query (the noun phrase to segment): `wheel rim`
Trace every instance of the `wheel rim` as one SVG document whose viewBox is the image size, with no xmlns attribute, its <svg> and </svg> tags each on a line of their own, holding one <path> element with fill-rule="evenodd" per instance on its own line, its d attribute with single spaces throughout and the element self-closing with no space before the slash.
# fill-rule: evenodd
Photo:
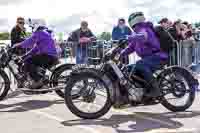
<svg viewBox="0 0 200 133">
<path fill-rule="evenodd" d="M 166 75 L 164 79 L 160 81 L 160 89 L 161 87 L 164 94 L 164 98 L 167 102 L 173 106 L 179 106 L 177 107 L 184 106 L 186 103 L 187 105 L 188 100 L 190 97 L 190 88 L 186 80 L 181 74 L 175 73 L 171 73 L 167 75 Z"/>
<path fill-rule="evenodd" d="M 86 88 L 84 84 L 84 83 L 86 80 L 87 79 L 83 79 L 76 82 L 73 86 L 71 90 L 72 92 L 77 86 L 78 83 L 79 88 L 82 83 L 82 88 L 85 88 L 83 89 L 78 89 L 81 90 L 79 94 L 80 94 L 80 97 L 76 99 L 74 99 L 72 98 L 72 94 L 70 91 L 71 95 L 71 98 L 73 106 L 75 106 L 80 112 L 89 113 L 96 113 L 100 111 L 106 104 L 108 97 L 108 93 L 106 93 L 107 90 L 104 84 L 100 80 L 88 78 L 87 81 L 88 83 Z"/>
<path fill-rule="evenodd" d="M 70 75 L 70 73 L 73 71 L 69 69 L 69 70 L 62 71 L 62 72 L 58 74 L 58 79 L 57 77 L 56 81 L 54 81 L 53 85 L 54 87 L 58 86 L 60 86 L 58 87 L 63 89 L 58 89 L 63 92 L 64 95 L 64 89 L 66 85 L 66 83 L 69 79 Z"/>
</svg>

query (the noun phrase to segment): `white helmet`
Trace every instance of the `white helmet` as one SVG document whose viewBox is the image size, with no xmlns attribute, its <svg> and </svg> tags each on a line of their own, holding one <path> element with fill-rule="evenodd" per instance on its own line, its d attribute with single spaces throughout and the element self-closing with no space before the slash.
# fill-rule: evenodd
<svg viewBox="0 0 200 133">
<path fill-rule="evenodd" d="M 46 27 L 46 22 L 42 19 L 30 19 L 28 20 L 28 24 L 33 30 L 33 32 L 37 31 L 39 27 Z"/>
<path fill-rule="evenodd" d="M 141 12 L 137 12 L 133 13 L 129 16 L 128 21 L 128 22 L 131 28 L 132 26 L 132 28 L 138 23 L 140 23 L 145 21 L 145 18 L 143 13 Z"/>
</svg>

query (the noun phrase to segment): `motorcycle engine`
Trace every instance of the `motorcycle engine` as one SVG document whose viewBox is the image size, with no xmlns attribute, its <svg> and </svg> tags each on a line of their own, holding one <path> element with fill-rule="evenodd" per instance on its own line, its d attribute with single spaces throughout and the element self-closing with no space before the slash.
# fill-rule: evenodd
<svg viewBox="0 0 200 133">
<path fill-rule="evenodd" d="M 134 85 L 133 84 L 131 88 L 133 92 L 134 89 L 134 95 L 129 95 L 129 99 L 135 101 L 141 101 L 143 97 L 144 93 L 144 89 L 143 88 L 139 88 Z"/>
<path fill-rule="evenodd" d="M 120 80 L 120 84 L 121 84 L 125 87 L 128 92 L 129 100 L 132 101 L 140 102 L 142 100 L 144 93 L 144 88 L 140 86 L 142 85 L 135 83 L 137 82 L 132 81 L 134 82 L 130 82 L 133 80 L 131 79 L 130 78 L 130 70 L 129 72 L 128 67 L 125 67 L 121 69 L 126 78 L 124 80 L 122 79 Z"/>
<path fill-rule="evenodd" d="M 128 79 L 123 86 L 127 89 L 129 100 L 132 101 L 140 102 L 142 100 L 144 93 L 144 88 L 140 87 L 140 85 L 139 84 L 135 84 L 131 83 Z"/>
</svg>

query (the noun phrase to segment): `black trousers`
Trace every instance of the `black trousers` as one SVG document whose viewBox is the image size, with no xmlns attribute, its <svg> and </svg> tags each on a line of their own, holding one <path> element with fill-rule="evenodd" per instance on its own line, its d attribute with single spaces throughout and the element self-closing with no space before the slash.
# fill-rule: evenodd
<svg viewBox="0 0 200 133">
<path fill-rule="evenodd" d="M 58 60 L 58 58 L 56 58 L 56 57 L 45 54 L 41 54 L 39 55 L 35 55 L 29 58 L 25 61 L 25 71 L 29 73 L 30 77 L 35 81 L 37 82 L 38 81 L 42 79 L 40 78 L 43 78 L 46 71 L 46 69 L 48 69 L 52 67 Z"/>
</svg>

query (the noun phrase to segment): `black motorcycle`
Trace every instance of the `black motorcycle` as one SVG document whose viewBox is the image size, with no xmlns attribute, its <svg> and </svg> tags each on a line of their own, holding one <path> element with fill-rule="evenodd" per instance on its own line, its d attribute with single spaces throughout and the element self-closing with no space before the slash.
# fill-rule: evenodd
<svg viewBox="0 0 200 133">
<path fill-rule="evenodd" d="M 59 64 L 59 61 L 54 64 L 47 70 L 43 68 L 38 68 L 38 72 L 43 73 L 47 73 L 43 75 L 45 79 L 44 85 L 47 87 L 40 86 L 40 88 L 34 89 L 30 89 L 33 80 L 30 78 L 29 74 L 24 71 L 24 62 L 28 54 L 25 55 L 20 57 L 21 56 L 16 55 L 13 48 L 8 47 L 7 48 L 2 51 L 1 50 L 0 57 L 0 84 L 1 82 L 0 91 L 0 100 L 3 100 L 7 95 L 11 87 L 11 81 L 8 76 L 8 72 L 11 72 L 17 82 L 17 84 L 20 84 L 20 88 L 17 88 L 21 91 L 28 95 L 39 94 L 45 94 L 54 91 L 61 97 L 64 98 L 64 87 L 69 77 L 70 72 L 71 72 L 74 65 L 75 64 Z"/>
<path fill-rule="evenodd" d="M 119 51 L 127 44 L 127 40 L 120 40 L 118 43 L 119 45 L 111 49 L 106 53 L 99 69 L 95 69 L 89 68 L 82 69 L 76 72 L 71 72 L 71 77 L 65 89 L 65 102 L 70 111 L 77 116 L 86 119 L 94 119 L 98 118 L 102 116 L 108 112 L 112 106 L 115 108 L 119 108 L 133 106 L 138 106 L 153 105 L 161 103 L 165 107 L 171 111 L 177 112 L 178 111 L 184 111 L 189 108 L 192 104 L 195 98 L 195 90 L 198 86 L 198 82 L 193 76 L 190 71 L 184 68 L 178 66 L 174 66 L 168 67 L 166 64 L 159 67 L 161 68 L 155 72 L 154 75 L 158 82 L 159 86 L 161 90 L 161 96 L 156 98 L 151 98 L 148 94 L 153 87 L 143 79 L 139 74 L 135 72 L 134 67 L 130 69 L 129 67 L 124 65 L 119 62 Z M 79 94 L 79 98 L 73 99 L 71 92 L 78 87 L 80 91 Z M 173 100 L 182 101 L 185 97 L 186 99 L 183 104 L 173 104 Z M 128 89 L 133 89 L 132 92 L 134 91 L 134 95 L 129 93 Z M 95 111 L 90 108 L 94 102 Z M 83 110 L 82 107 L 86 107 L 87 104 L 87 110 Z M 86 88 L 85 81 L 87 81 L 87 86 Z M 83 102 L 82 104 L 78 104 L 78 102 Z M 99 95 L 101 98 L 97 99 Z M 169 99 L 168 96 L 172 96 Z"/>
</svg>

